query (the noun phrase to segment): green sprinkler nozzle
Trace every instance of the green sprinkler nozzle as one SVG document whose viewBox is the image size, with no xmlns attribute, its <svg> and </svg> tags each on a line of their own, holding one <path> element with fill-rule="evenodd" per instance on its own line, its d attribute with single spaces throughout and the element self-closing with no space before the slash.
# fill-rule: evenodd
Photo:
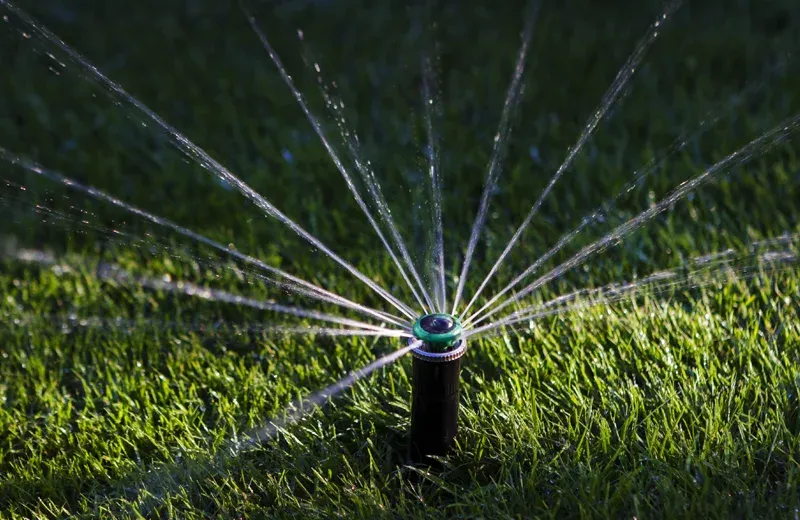
<svg viewBox="0 0 800 520">
<path fill-rule="evenodd" d="M 424 349 L 430 352 L 447 352 L 455 347 L 462 332 L 462 327 L 460 321 L 454 316 L 442 313 L 434 313 L 420 317 L 413 325 L 413 334 L 415 338 L 424 342 L 425 347 Z"/>
</svg>

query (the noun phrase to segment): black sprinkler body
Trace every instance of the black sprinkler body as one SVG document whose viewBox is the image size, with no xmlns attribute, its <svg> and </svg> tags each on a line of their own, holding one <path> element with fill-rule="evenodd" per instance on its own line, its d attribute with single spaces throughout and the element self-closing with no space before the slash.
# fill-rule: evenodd
<svg viewBox="0 0 800 520">
<path fill-rule="evenodd" d="M 465 340 L 460 339 L 462 329 L 457 317 L 445 314 L 430 314 L 421 317 L 413 326 L 414 337 L 412 341 L 421 340 L 424 344 L 413 351 L 411 426 L 411 459 L 416 462 L 432 462 L 429 456 L 443 456 L 453 444 L 457 433 L 460 377 L 460 360 L 466 350 Z"/>
</svg>

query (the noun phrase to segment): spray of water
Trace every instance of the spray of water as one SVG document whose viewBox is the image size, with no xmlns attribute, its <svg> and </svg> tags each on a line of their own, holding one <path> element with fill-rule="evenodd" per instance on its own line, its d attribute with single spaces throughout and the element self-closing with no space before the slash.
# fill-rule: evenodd
<svg viewBox="0 0 800 520">
<path fill-rule="evenodd" d="M 613 196 L 605 201 L 582 219 L 578 226 L 561 237 L 555 245 L 516 277 L 520 280 L 528 277 L 536 272 L 551 258 L 559 252 L 589 226 L 596 222 L 602 222 L 610 211 L 621 198 L 643 184 L 646 178 L 659 171 L 668 159 L 687 147 L 705 132 L 724 118 L 726 110 L 743 103 L 749 96 L 763 87 L 766 82 L 762 80 L 751 85 L 742 91 L 731 101 L 705 115 L 698 126 L 693 132 L 683 134 L 673 141 L 659 157 L 655 157 L 642 168 L 633 173 L 634 178 Z M 491 274 L 483 281 L 465 310 L 469 309 L 476 300 L 491 278 Z M 776 70 L 782 70 L 789 59 L 780 61 L 769 73 L 773 74 Z M 499 264 L 495 263 L 495 271 Z M 468 317 L 467 322 L 472 318 Z"/>
<path fill-rule="evenodd" d="M 54 314 L 44 315 L 27 312 L 4 315 L 3 326 L 40 330 L 44 327 L 70 333 L 73 329 L 101 330 L 115 332 L 131 333 L 149 328 L 160 331 L 171 330 L 182 332 L 201 332 L 207 335 L 223 335 L 238 336 L 244 334 L 255 334 L 273 336 L 300 336 L 353 337 L 378 337 L 411 338 L 412 334 L 403 330 L 389 331 L 337 328 L 313 326 L 293 326 L 277 325 L 269 323 L 240 325 L 219 320 L 209 323 L 193 323 L 185 321 L 170 321 L 151 318 L 124 318 L 120 316 L 112 318 L 100 316 L 81 316 L 70 314 L 66 316 Z"/>
<path fill-rule="evenodd" d="M 422 341 L 415 341 L 374 361 L 367 365 L 351 372 L 346 376 L 327 387 L 290 404 L 279 416 L 241 435 L 235 435 L 225 443 L 210 461 L 197 467 L 168 467 L 161 471 L 151 472 L 137 485 L 133 495 L 139 503 L 135 510 L 139 515 L 150 516 L 161 498 L 184 487 L 190 482 L 198 480 L 198 474 L 211 475 L 223 473 L 229 461 L 268 442 L 287 430 L 287 428 L 299 422 L 362 379 L 370 375 L 379 369 L 390 365 L 411 351 L 421 346 Z"/>
<path fill-rule="evenodd" d="M 262 443 L 271 439 L 288 426 L 295 423 L 314 409 L 319 407 L 352 386 L 355 382 L 366 377 L 375 371 L 390 364 L 411 351 L 420 347 L 422 342 L 417 340 L 389 354 L 384 356 L 364 367 L 354 371 L 335 383 L 296 402 L 287 407 L 286 413 L 280 418 L 250 432 L 244 441 L 235 441 L 231 443 L 231 449 L 235 456 L 245 448 Z"/>
<path fill-rule="evenodd" d="M 321 64 L 304 48 L 304 60 L 313 70 L 316 75 L 321 94 L 326 106 L 331 113 L 339 131 L 340 137 L 351 157 L 354 165 L 368 191 L 371 200 L 374 204 L 382 221 L 386 225 L 395 246 L 410 269 L 413 276 L 422 289 L 426 305 L 421 303 L 417 295 L 417 298 L 424 312 L 435 308 L 436 296 L 430 297 L 431 291 L 423 282 L 417 271 L 414 267 L 414 263 L 403 239 L 393 219 L 392 212 L 370 161 L 364 158 L 358 134 L 349 123 L 344 112 L 345 104 L 343 100 L 334 94 L 333 90 L 323 77 Z M 303 42 L 302 31 L 299 38 Z M 437 289 L 434 285 L 433 292 Z"/>
<path fill-rule="evenodd" d="M 506 150 L 506 146 L 511 130 L 511 118 L 520 99 L 523 85 L 522 78 L 524 72 L 527 53 L 538 8 L 538 2 L 535 2 L 531 16 L 527 19 L 510 84 L 504 102 L 498 129 L 494 138 L 493 147 L 476 216 L 473 223 L 467 247 L 454 298 L 452 314 L 457 315 L 460 302 L 464 289 L 472 258 L 483 228 L 488 210 L 489 200 L 496 187 L 500 172 L 500 166 Z"/>
<path fill-rule="evenodd" d="M 438 137 L 434 128 L 434 112 L 440 104 L 436 98 L 435 91 L 436 79 L 430 58 L 426 56 L 421 59 L 422 79 L 422 99 L 424 110 L 427 139 L 428 175 L 431 200 L 431 231 L 428 242 L 431 249 L 432 261 L 431 277 L 436 288 L 435 293 L 438 305 L 437 312 L 445 312 L 446 304 L 446 292 L 442 203 L 442 195 L 441 190 L 442 184 L 439 163 Z"/>
<path fill-rule="evenodd" d="M 575 158 L 592 135 L 600 122 L 619 98 L 620 94 L 630 81 L 649 48 L 659 35 L 667 19 L 680 6 L 680 0 L 676 0 L 669 3 L 665 9 L 651 25 L 645 36 L 641 39 L 633 52 L 619 71 L 614 81 L 604 95 L 598 107 L 589 119 L 575 144 L 568 152 L 566 157 L 536 201 L 487 275 L 482 282 L 463 312 L 465 316 L 481 293 L 520 238 L 557 182 L 571 165 Z"/>
<path fill-rule="evenodd" d="M 384 235 L 337 153 L 327 138 L 318 118 L 312 114 L 308 107 L 304 97 L 295 85 L 292 79 L 253 16 L 243 7 L 244 11 L 253 30 L 259 38 L 267 53 L 276 66 L 282 78 L 289 88 L 341 174 L 359 206 L 362 210 L 397 267 L 402 276 L 417 299 L 420 306 L 424 309 L 425 305 L 418 295 L 414 286 L 406 273 L 400 260 Z M 379 210 L 379 214 L 390 230 L 403 259 L 411 274 L 421 290 L 427 304 L 432 308 L 433 303 L 419 276 L 402 239 L 391 217 L 388 207 L 385 203 L 378 184 L 371 172 L 366 171 L 362 159 L 356 158 L 357 167 L 372 193 Z"/>
<path fill-rule="evenodd" d="M 279 285 L 285 290 L 358 311 L 367 315 L 403 326 L 410 325 L 408 321 L 396 316 L 372 309 L 336 294 L 267 264 L 262 261 L 231 248 L 163 218 L 124 202 L 102 191 L 64 176 L 57 172 L 49 170 L 26 158 L 12 153 L 0 146 L 0 158 L 26 170 L 115 206 L 158 225 L 171 230 L 257 267 L 280 278 L 277 280 L 261 276 L 263 281 Z M 122 234 L 119 230 L 114 230 L 114 234 Z"/>
<path fill-rule="evenodd" d="M 302 296 L 306 296 L 330 303 L 339 303 L 339 301 L 330 299 L 302 288 L 289 286 L 283 282 L 268 277 L 256 272 L 242 270 L 237 267 L 186 254 L 175 250 L 173 246 L 161 243 L 152 235 L 148 234 L 147 240 L 128 234 L 116 229 L 112 229 L 93 224 L 85 219 L 77 219 L 41 205 L 37 204 L 32 210 L 36 213 L 47 216 L 41 222 L 45 224 L 64 227 L 71 230 L 76 226 L 89 229 L 106 236 L 110 240 L 103 243 L 105 248 L 123 238 L 126 246 L 136 248 L 150 254 L 157 250 L 177 261 L 191 260 L 199 266 L 204 266 L 217 270 L 230 271 L 239 276 L 249 276 L 266 283 Z M 370 316 L 382 322 L 389 323 L 404 330 L 410 329 L 411 323 L 372 309 L 365 308 Z M 14 258 L 17 254 L 14 236 L 4 238 L 0 243 L 4 248 L 6 256 Z M 7 202 L 14 199 L 0 197 L 0 202 Z M 61 266 L 58 270 L 63 270 L 66 266 Z M 357 306 L 354 310 L 360 310 Z"/>
<path fill-rule="evenodd" d="M 167 135 L 173 144 L 195 162 L 217 178 L 234 187 L 267 215 L 276 219 L 322 252 L 408 317 L 415 320 L 417 313 L 377 284 L 286 215 L 185 136 L 179 132 L 144 104 L 106 76 L 80 54 L 65 43 L 47 29 L 35 21 L 26 13 L 7 0 L 0 0 L 0 4 L 6 7 L 27 29 L 28 39 L 44 45 L 54 47 L 52 50 L 63 54 L 63 62 L 75 65 L 83 72 L 86 79 L 102 87 L 104 93 L 121 104 L 135 109 L 132 115 L 145 125 L 152 122 Z M 47 53 L 52 56 L 53 52 Z"/>
<path fill-rule="evenodd" d="M 522 308 L 503 318 L 486 325 L 474 328 L 465 334 L 464 338 L 490 336 L 518 323 L 527 323 L 546 317 L 602 305 L 607 306 L 640 294 L 657 296 L 679 290 L 689 290 L 709 286 L 727 279 L 744 280 L 767 273 L 774 274 L 794 269 L 800 259 L 800 233 L 754 243 L 748 248 L 753 252 L 737 255 L 735 251 L 731 250 L 695 258 L 680 268 L 659 271 L 641 279 L 628 282 L 619 282 L 592 289 L 582 289 L 568 293 L 543 303 Z"/>
<path fill-rule="evenodd" d="M 474 325 L 485 320 L 508 306 L 520 300 L 539 288 L 571 269 L 582 264 L 591 257 L 620 241 L 649 222 L 659 214 L 722 171 L 736 165 L 740 165 L 762 155 L 777 145 L 785 141 L 800 126 L 800 113 L 758 137 L 743 147 L 727 156 L 690 180 L 681 184 L 668 195 L 641 213 L 622 224 L 606 235 L 586 246 L 573 256 L 517 293 L 481 316 L 482 312 L 490 307 L 522 280 L 518 277 L 515 279 L 474 314 L 463 323 Z"/>
<path fill-rule="evenodd" d="M 389 333 L 393 335 L 401 331 L 394 329 L 388 329 L 368 323 L 319 312 L 246 297 L 215 289 L 200 286 L 192 283 L 181 281 L 175 282 L 167 277 L 157 278 L 141 275 L 135 275 L 114 264 L 100 262 L 94 271 L 99 279 L 118 283 L 122 286 L 147 288 L 153 290 L 196 297 L 204 300 L 231 304 L 303 318 L 328 322 L 356 328 Z M 54 255 L 40 250 L 6 248 L 3 252 L 5 256 L 18 261 L 36 264 L 52 268 L 55 273 L 75 272 L 90 265 L 87 260 L 80 263 L 59 261 Z"/>
</svg>

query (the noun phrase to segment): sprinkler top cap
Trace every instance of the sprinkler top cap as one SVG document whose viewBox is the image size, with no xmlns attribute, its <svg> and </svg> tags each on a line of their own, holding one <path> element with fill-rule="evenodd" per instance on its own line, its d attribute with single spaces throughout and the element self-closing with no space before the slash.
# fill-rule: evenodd
<svg viewBox="0 0 800 520">
<path fill-rule="evenodd" d="M 454 318 L 448 315 L 442 314 L 431 314 L 420 319 L 420 327 L 426 332 L 433 334 L 444 334 L 448 333 L 456 326 L 456 322 Z"/>
<path fill-rule="evenodd" d="M 424 341 L 424 349 L 433 352 L 445 352 L 455 346 L 462 332 L 462 327 L 460 321 L 454 316 L 442 313 L 433 313 L 421 317 L 413 324 L 413 334 L 416 339 Z"/>
</svg>

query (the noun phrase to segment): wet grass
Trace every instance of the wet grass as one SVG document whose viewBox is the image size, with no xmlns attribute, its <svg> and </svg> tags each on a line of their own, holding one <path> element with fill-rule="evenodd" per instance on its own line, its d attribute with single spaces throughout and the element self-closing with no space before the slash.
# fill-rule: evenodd
<svg viewBox="0 0 800 520">
<path fill-rule="evenodd" d="M 793 517 L 799 509 L 800 276 L 795 269 L 639 297 L 551 317 L 513 334 L 474 342 L 464 360 L 459 447 L 433 473 L 406 465 L 410 359 L 385 368 L 255 450 L 231 455 L 228 441 L 280 414 L 287 404 L 398 347 L 395 340 L 272 337 L 258 328 L 267 323 L 295 323 L 271 314 L 109 282 L 98 277 L 97 259 L 146 273 L 305 306 L 311 302 L 275 292 L 217 254 L 3 163 L 0 214 L 4 246 L 46 248 L 73 267 L 67 271 L 3 260 L 0 281 L 0 514 L 10 517 L 490 517 Z M 149 2 L 106 8 L 38 2 L 26 7 L 128 89 L 373 279 L 410 301 L 395 271 L 237 9 L 218 3 L 188 2 L 178 7 Z M 797 19 L 791 3 L 772 2 L 767 7 L 686 5 L 651 52 L 622 104 L 560 182 L 492 287 L 498 289 L 628 182 L 634 172 L 683 133 L 688 143 L 547 265 L 553 266 L 800 108 L 798 63 L 779 64 L 797 45 Z M 47 53 L 35 53 L 30 39 L 0 25 L 7 78 L 0 82 L 0 145 L 359 301 L 384 308 L 378 297 L 169 147 L 163 137 L 131 120 L 68 67 L 54 75 Z M 415 11 L 323 3 L 285 3 L 258 15 L 315 109 L 324 112 L 296 41 L 295 27 L 302 27 L 313 54 L 336 82 L 389 195 L 399 224 L 420 250 L 423 214 L 412 202 L 422 183 L 418 57 L 432 31 L 413 29 Z M 584 1 L 578 11 L 543 5 L 532 43 L 526 90 L 470 288 L 474 289 L 557 166 L 658 6 L 602 10 Z M 719 177 L 633 235 L 534 296 L 543 301 L 578 287 L 598 285 L 681 265 L 689 258 L 798 230 L 799 170 L 794 139 Z M 441 46 L 443 163 L 448 254 L 454 273 L 470 227 L 521 28 L 518 6 L 434 9 Z M 700 135 L 693 132 L 710 112 L 723 118 Z M 30 210 L 36 205 L 64 213 L 58 218 Z"/>
</svg>

